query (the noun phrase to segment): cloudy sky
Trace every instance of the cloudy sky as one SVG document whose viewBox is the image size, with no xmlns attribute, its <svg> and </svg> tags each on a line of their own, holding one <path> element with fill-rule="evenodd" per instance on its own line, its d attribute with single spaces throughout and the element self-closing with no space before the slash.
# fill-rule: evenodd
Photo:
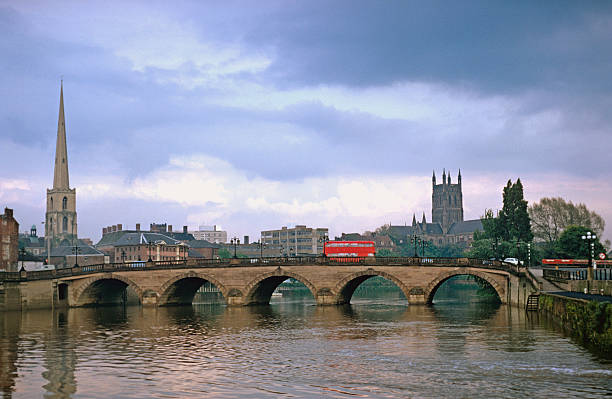
<svg viewBox="0 0 612 399">
<path fill-rule="evenodd" d="M 609 222 L 605 237 L 612 238 L 612 177 L 612 3 L 581 1 L 502 2 L 392 1 L 282 1 L 164 2 L 0 1 L 0 205 L 13 208 L 23 230 L 44 220 L 46 188 L 51 188 L 61 76 L 63 80 L 71 186 L 76 187 L 80 236 L 99 240 L 103 226 L 119 223 L 132 229 L 136 223 L 166 222 L 175 226 L 218 223 L 232 235 L 258 237 L 261 230 L 296 224 L 330 228 L 331 235 L 373 229 L 385 223 L 410 224 L 413 212 L 431 219 L 431 173 L 450 169 L 454 180 L 462 168 L 465 218 L 478 218 L 486 208 L 501 208 L 501 189 L 509 179 L 521 178 L 529 202 L 553 195 L 586 204 Z"/>
</svg>

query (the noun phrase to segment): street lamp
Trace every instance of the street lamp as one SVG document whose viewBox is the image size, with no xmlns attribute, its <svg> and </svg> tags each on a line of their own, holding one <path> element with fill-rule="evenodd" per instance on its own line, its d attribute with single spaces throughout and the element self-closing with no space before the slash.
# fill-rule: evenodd
<svg viewBox="0 0 612 399">
<path fill-rule="evenodd" d="M 263 248 L 267 246 L 266 245 L 265 243 L 260 241 L 259 243 L 258 241 L 258 245 L 260 249 L 260 258 L 263 258 Z"/>
<path fill-rule="evenodd" d="M 230 241 L 230 243 L 234 245 L 234 258 L 237 258 L 237 245 L 241 244 L 239 238 L 235 237 L 233 237 Z"/>
<path fill-rule="evenodd" d="M 529 242 L 527 243 L 528 255 L 528 267 L 531 267 L 531 243 Z"/>
<path fill-rule="evenodd" d="M 125 251 L 123 250 L 122 249 L 121 256 L 122 262 L 125 263 L 126 255 Z"/>
<path fill-rule="evenodd" d="M 323 249 L 322 256 L 326 257 L 325 252 L 325 246 L 328 241 L 329 241 L 329 237 L 327 235 L 323 235 L 318 238 L 318 241 L 321 245 L 322 243 Z"/>
<path fill-rule="evenodd" d="M 74 253 L 75 259 L 74 267 L 78 267 L 79 266 L 77 261 L 77 257 L 81 250 L 77 245 L 73 245 L 75 246 L 72 249 L 72 251 L 73 255 Z"/>
<path fill-rule="evenodd" d="M 148 250 L 148 262 L 152 262 L 151 251 L 154 244 L 150 241 L 147 242 Z"/>
<path fill-rule="evenodd" d="M 422 242 L 422 239 L 418 236 L 415 234 L 411 236 L 410 241 L 413 245 L 414 243 L 414 257 L 418 257 L 417 250 L 418 245 Z"/>
<path fill-rule="evenodd" d="M 430 246 L 430 242 L 425 240 L 421 240 L 422 257 L 425 257 L 425 248 Z"/>
<path fill-rule="evenodd" d="M 597 236 L 589 231 L 587 233 L 581 237 L 581 238 L 587 242 L 588 250 L 588 259 L 587 280 L 593 280 L 593 267 L 594 245 L 594 241 L 596 240 Z"/>
<path fill-rule="evenodd" d="M 24 265 L 24 259 L 27 253 L 25 249 L 25 248 L 21 247 L 23 248 L 19 248 L 19 256 L 21 259 L 21 267 L 20 272 L 25 270 Z"/>
</svg>

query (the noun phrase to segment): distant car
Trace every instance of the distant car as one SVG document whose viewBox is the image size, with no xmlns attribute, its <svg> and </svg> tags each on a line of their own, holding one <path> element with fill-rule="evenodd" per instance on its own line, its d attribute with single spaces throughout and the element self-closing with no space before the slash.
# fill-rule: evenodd
<svg viewBox="0 0 612 399">
<path fill-rule="evenodd" d="M 516 265 L 519 265 L 520 262 L 519 261 L 517 258 L 506 258 L 505 257 L 504 262 L 509 263 Z"/>
</svg>

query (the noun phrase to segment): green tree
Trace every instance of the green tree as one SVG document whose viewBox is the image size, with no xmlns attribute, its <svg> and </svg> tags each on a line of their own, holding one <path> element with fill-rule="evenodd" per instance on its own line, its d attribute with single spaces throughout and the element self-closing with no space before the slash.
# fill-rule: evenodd
<svg viewBox="0 0 612 399">
<path fill-rule="evenodd" d="M 485 259 L 491 258 L 502 259 L 508 257 L 515 257 L 523 260 L 527 257 L 525 243 L 531 242 L 533 238 L 527 204 L 524 198 L 522 182 L 518 178 L 515 184 L 510 179 L 503 190 L 503 207 L 496 217 L 492 209 L 487 209 L 481 219 L 483 230 L 475 232 L 473 243 L 466 256 Z"/>
<path fill-rule="evenodd" d="M 499 225 L 501 236 L 505 241 L 514 241 L 531 242 L 533 237 L 527 203 L 524 199 L 523 186 L 519 178 L 514 184 L 509 180 L 506 186 L 503 190 L 503 207 L 499 214 Z"/>
<path fill-rule="evenodd" d="M 562 198 L 559 197 L 555 198 L 542 198 L 539 202 L 532 205 L 528 209 L 531 220 L 534 237 L 539 241 L 545 242 L 552 247 L 559 238 L 562 232 L 569 226 L 583 226 L 588 228 L 597 235 L 601 235 L 605 227 L 605 221 L 601 216 L 587 208 L 585 204 L 573 204 L 571 201 L 567 202 Z"/>
<path fill-rule="evenodd" d="M 555 246 L 557 256 L 561 258 L 570 259 L 588 259 L 589 253 L 588 243 L 581 237 L 592 229 L 581 226 L 569 226 L 561 234 Z M 594 244 L 594 256 L 596 257 L 601 252 L 605 252 L 604 247 L 599 240 L 599 235 L 593 242 Z"/>
</svg>

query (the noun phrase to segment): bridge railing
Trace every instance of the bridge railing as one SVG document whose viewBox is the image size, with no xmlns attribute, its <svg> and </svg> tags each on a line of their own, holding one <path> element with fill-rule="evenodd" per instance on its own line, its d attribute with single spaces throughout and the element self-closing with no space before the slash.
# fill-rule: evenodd
<svg viewBox="0 0 612 399">
<path fill-rule="evenodd" d="M 0 272 L 0 281 L 15 281 L 52 279 L 106 272 L 112 272 L 142 270 L 156 270 L 190 268 L 250 267 L 259 266 L 310 266 L 314 265 L 337 266 L 363 265 L 382 266 L 396 266 L 401 267 L 416 266 L 442 267 L 446 266 L 473 267 L 506 271 L 518 274 L 525 270 L 518 266 L 495 260 L 487 260 L 468 258 L 416 257 L 347 257 L 337 258 L 317 256 L 307 256 L 305 257 L 277 257 L 222 259 L 195 259 L 143 262 L 127 262 L 98 264 L 39 271 Z"/>
<path fill-rule="evenodd" d="M 586 280 L 588 276 L 588 271 L 585 269 L 565 270 L 548 269 L 543 269 L 543 277 L 548 280 L 552 281 L 561 282 L 566 282 L 572 280 Z M 612 280 L 612 268 L 607 267 L 603 268 L 598 268 L 593 271 L 593 280 Z"/>
</svg>

